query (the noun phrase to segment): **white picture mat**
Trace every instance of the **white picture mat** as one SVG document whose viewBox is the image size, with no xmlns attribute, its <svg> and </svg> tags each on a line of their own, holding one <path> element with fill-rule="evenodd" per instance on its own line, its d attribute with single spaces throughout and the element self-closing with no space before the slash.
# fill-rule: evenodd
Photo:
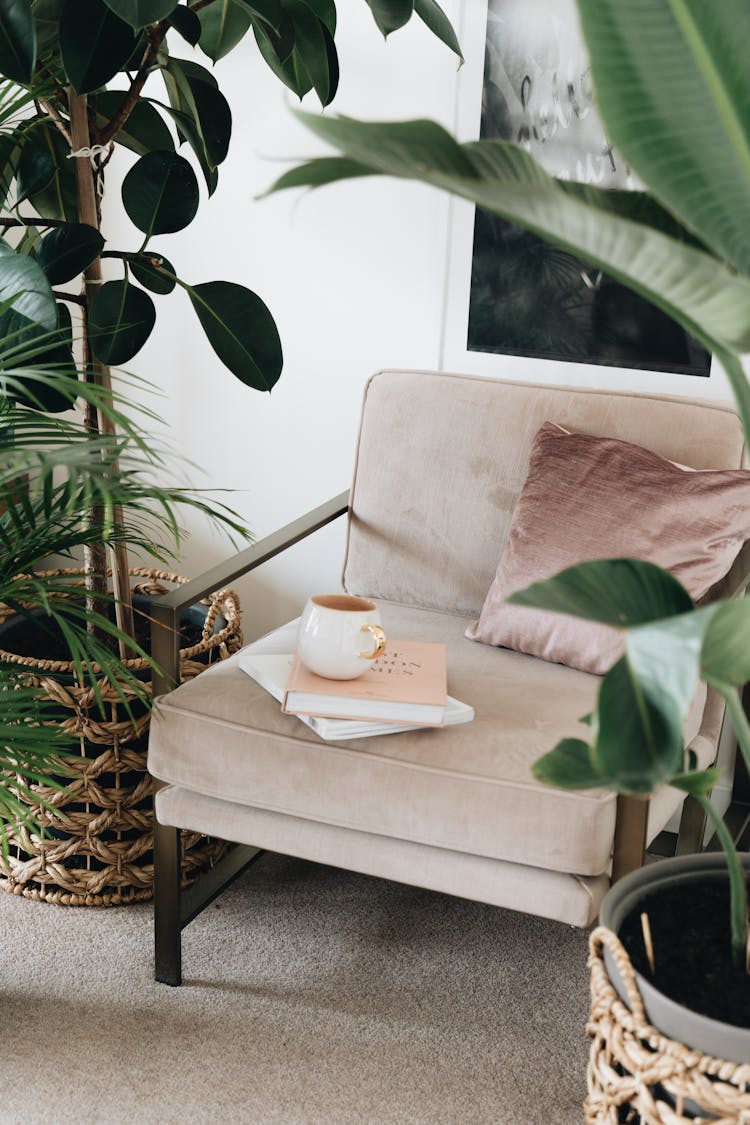
<svg viewBox="0 0 750 1125">
<path fill-rule="evenodd" d="M 548 384 L 644 392 L 713 400 L 732 400 L 732 393 L 720 363 L 712 358 L 710 377 L 572 362 L 467 350 L 467 339 L 474 225 L 474 205 L 451 196 L 440 357 L 440 370 Z M 460 141 L 477 140 L 480 132 L 485 43 L 488 0 L 463 0 L 458 29 L 465 62 L 458 76 L 454 131 Z"/>
</svg>

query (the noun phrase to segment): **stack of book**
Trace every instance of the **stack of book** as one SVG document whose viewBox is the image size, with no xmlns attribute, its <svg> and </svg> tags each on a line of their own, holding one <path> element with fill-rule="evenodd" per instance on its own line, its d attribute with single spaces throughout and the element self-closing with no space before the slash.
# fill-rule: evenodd
<svg viewBox="0 0 750 1125">
<path fill-rule="evenodd" d="M 340 740 L 431 727 L 447 726 L 471 721 L 475 715 L 471 707 L 447 695 L 446 649 L 444 644 L 406 641 L 389 641 L 386 651 L 362 676 L 352 680 L 332 680 L 315 675 L 306 668 L 295 654 L 270 655 L 247 651 L 240 654 L 239 666 L 281 703 L 283 712 L 296 715 L 325 740 Z"/>
</svg>

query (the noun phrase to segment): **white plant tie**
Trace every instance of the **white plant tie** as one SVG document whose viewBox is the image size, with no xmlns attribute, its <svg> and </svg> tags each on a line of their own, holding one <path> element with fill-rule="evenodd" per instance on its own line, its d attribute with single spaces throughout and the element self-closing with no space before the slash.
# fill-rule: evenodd
<svg viewBox="0 0 750 1125">
<path fill-rule="evenodd" d="M 67 156 L 68 159 L 74 158 L 89 159 L 92 169 L 95 174 L 97 196 L 101 199 L 104 193 L 104 183 L 101 158 L 111 151 L 111 144 L 107 145 L 96 144 L 89 147 L 84 147 L 76 151 L 71 151 Z"/>
</svg>

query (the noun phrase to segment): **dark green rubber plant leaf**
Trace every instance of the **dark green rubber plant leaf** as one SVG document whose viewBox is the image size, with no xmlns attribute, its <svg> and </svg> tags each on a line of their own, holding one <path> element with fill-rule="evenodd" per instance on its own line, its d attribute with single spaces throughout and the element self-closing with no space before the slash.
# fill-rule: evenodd
<svg viewBox="0 0 750 1125">
<path fill-rule="evenodd" d="M 690 595 L 672 574 L 651 563 L 629 559 L 588 561 L 566 569 L 549 579 L 534 584 L 511 595 L 507 600 L 513 604 L 569 614 L 619 628 L 630 628 L 688 612 L 694 607 Z"/>
<path fill-rule="evenodd" d="M 606 785 L 605 780 L 593 764 L 589 744 L 579 739 L 568 738 L 562 740 L 549 752 L 535 762 L 532 768 L 534 777 L 546 784 L 565 789 L 586 789 Z"/>
<path fill-rule="evenodd" d="M 231 52 L 249 30 L 253 22 L 251 14 L 232 0 L 214 0 L 214 2 L 201 10 L 196 17 L 199 21 L 199 44 L 202 51 L 215 63 Z"/>
<path fill-rule="evenodd" d="M 237 6 L 243 9 L 250 15 L 252 20 L 266 26 L 270 29 L 279 32 L 283 19 L 283 14 L 281 0 L 235 0 Z"/>
<path fill-rule="evenodd" d="M 32 258 L 15 252 L 8 244 L 0 239 L 0 303 L 15 297 L 10 311 L 26 318 L 29 322 L 49 331 L 56 329 L 58 322 L 58 315 L 55 300 L 48 280 L 39 264 Z"/>
<path fill-rule="evenodd" d="M 149 102 L 141 97 L 134 107 L 126 123 L 115 135 L 114 140 L 139 155 L 155 150 L 174 150 L 174 141 L 169 128 L 155 107 Z M 122 91 L 101 91 L 97 94 L 95 103 L 98 127 L 106 126 L 116 114 L 122 103 L 123 95 Z"/>
<path fill-rule="evenodd" d="M 337 90 L 339 78 L 338 56 L 329 23 L 333 22 L 328 7 L 305 0 L 284 0 L 284 21 L 280 38 L 274 37 L 256 24 L 254 30 L 259 48 L 266 62 L 279 79 L 300 98 L 314 88 L 323 106 L 329 104 Z"/>
<path fill-rule="evenodd" d="M 598 728 L 592 754 L 593 763 L 609 788 L 621 793 L 647 796 L 682 768 L 683 755 L 682 716 L 667 697 L 648 695 L 624 656 L 607 674 L 602 681 L 597 704 Z"/>
<path fill-rule="evenodd" d="M 197 213 L 199 202 L 199 189 L 195 173 L 187 160 L 174 152 L 164 151 L 154 151 L 143 156 L 128 172 L 122 184 L 122 199 L 127 214 L 136 227 L 148 236 L 179 231 L 188 226 Z"/>
<path fill-rule="evenodd" d="M 170 25 L 193 47 L 197 45 L 201 36 L 201 21 L 198 14 L 184 4 L 178 4 L 170 14 Z"/>
<path fill-rule="evenodd" d="M 56 330 L 50 332 L 31 322 L 25 317 L 13 311 L 0 315 L 0 370 L 11 370 L 15 385 L 6 392 L 14 402 L 48 413 L 58 413 L 71 409 L 75 402 L 78 375 L 72 351 L 72 325 L 69 311 L 63 303 L 57 303 L 58 322 Z"/>
<path fill-rule="evenodd" d="M 457 36 L 450 21 L 436 0 L 414 0 L 414 12 L 426 25 L 434 35 L 453 51 L 463 63 L 464 57 Z"/>
<path fill-rule="evenodd" d="M 174 290 L 176 282 L 172 276 L 167 276 L 162 270 L 166 270 L 169 274 L 174 275 L 175 271 L 173 266 L 167 258 L 152 250 L 150 250 L 128 259 L 128 265 L 135 279 L 145 288 L 159 295 L 167 295 Z"/>
<path fill-rule="evenodd" d="M 413 14 L 415 5 L 414 0 L 365 0 L 371 10 L 376 23 L 383 35 L 387 37 L 390 33 L 402 27 L 409 22 Z"/>
<path fill-rule="evenodd" d="M 30 0 L 0 0 L 0 73 L 13 81 L 26 85 L 31 81 L 36 58 L 36 39 L 32 8 Z"/>
<path fill-rule="evenodd" d="M 46 217 L 74 222 L 78 220 L 78 207 L 74 161 L 68 158 L 70 151 L 64 139 L 55 127 L 44 124 L 36 125 L 25 141 L 19 163 L 18 190 L 19 198 L 30 199 L 37 212 Z"/>
<path fill-rule="evenodd" d="M 215 79 L 208 70 L 189 61 L 170 58 L 163 75 L 171 106 L 182 115 L 178 120 L 180 128 L 198 157 L 214 170 L 226 157 L 231 136 L 232 119 L 229 104 L 219 89 Z"/>
<path fill-rule="evenodd" d="M 59 47 L 59 23 L 66 0 L 33 0 L 32 9 L 36 38 L 38 59 L 47 62 L 50 56 L 57 54 Z"/>
<path fill-rule="evenodd" d="M 52 230 L 43 237 L 36 250 L 36 261 L 43 269 L 51 285 L 58 285 L 74 279 L 90 265 L 102 251 L 105 242 L 99 231 L 89 225 L 78 223 L 70 223 Z"/>
<path fill-rule="evenodd" d="M 79 94 L 98 90 L 117 74 L 132 54 L 137 41 L 132 28 L 98 0 L 67 0 L 60 21 L 60 46 L 63 64 L 70 83 Z"/>
<path fill-rule="evenodd" d="M 120 365 L 130 360 L 145 344 L 155 324 L 156 314 L 154 303 L 147 293 L 127 280 L 106 282 L 95 295 L 90 307 L 89 320 L 91 346 L 96 358 L 106 365 Z"/>
<path fill-rule="evenodd" d="M 165 18 L 171 13 L 175 6 L 175 0 L 104 0 L 107 6 L 118 16 L 133 28 L 138 29 L 156 23 Z"/>
<path fill-rule="evenodd" d="M 275 322 L 265 303 L 254 292 L 234 282 L 215 281 L 188 287 L 191 301 L 209 341 L 219 358 L 240 381 L 257 390 L 270 391 L 280 377 L 283 361 L 281 344 Z"/>
</svg>

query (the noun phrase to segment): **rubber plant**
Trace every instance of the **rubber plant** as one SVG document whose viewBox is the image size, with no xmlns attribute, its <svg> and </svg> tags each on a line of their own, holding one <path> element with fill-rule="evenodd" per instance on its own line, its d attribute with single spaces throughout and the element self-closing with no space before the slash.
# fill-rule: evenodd
<svg viewBox="0 0 750 1125">
<path fill-rule="evenodd" d="M 353 176 L 388 175 L 420 180 L 482 206 L 583 258 L 664 310 L 710 350 L 727 372 L 747 442 L 750 446 L 750 388 L 747 377 L 747 354 L 750 350 L 750 85 L 745 57 L 750 38 L 750 7 L 742 0 L 710 4 L 696 0 L 576 0 L 589 53 L 596 101 L 609 139 L 647 187 L 642 191 L 603 189 L 552 179 L 521 146 L 497 140 L 460 144 L 440 126 L 427 120 L 387 124 L 303 116 L 309 127 L 343 154 L 313 160 L 282 175 L 274 189 L 319 185 Z M 673 576 L 643 561 L 618 559 L 583 563 L 511 597 L 515 603 L 567 613 L 621 628 L 626 633 L 626 654 L 603 679 L 591 723 L 591 742 L 566 738 L 536 764 L 536 776 L 551 784 L 573 788 L 607 787 L 619 793 L 646 797 L 659 785 L 668 784 L 690 793 L 703 805 L 726 852 L 730 872 L 732 956 L 735 966 L 748 966 L 747 889 L 730 834 L 708 799 L 718 771 L 698 769 L 685 755 L 681 723 L 700 677 L 723 696 L 746 762 L 750 768 L 750 731 L 739 693 L 750 677 L 750 602 L 737 599 L 698 608 Z"/>
<path fill-rule="evenodd" d="M 231 139 L 232 111 L 213 70 L 169 53 L 175 36 L 216 62 L 237 49 L 247 52 L 249 65 L 266 66 L 300 98 L 313 89 L 323 107 L 335 97 L 339 76 L 335 0 L 0 0 L 0 96 L 19 111 L 2 125 L 0 143 L 0 299 L 22 291 L 22 296 L 0 316 L 0 334 L 58 332 L 53 349 L 71 352 L 71 308 L 80 342 L 82 378 L 110 393 L 110 367 L 128 363 L 144 345 L 157 323 L 155 298 L 183 290 L 219 360 L 241 381 L 257 391 L 270 391 L 282 370 L 282 347 L 272 315 L 260 295 L 235 282 L 183 279 L 154 240 L 185 230 L 198 212 L 202 192 L 193 164 L 200 168 L 206 196 L 214 194 Z M 118 145 L 138 155 L 122 184 L 121 205 L 143 237 L 138 246 L 110 247 L 100 228 L 107 164 Z M 386 36 L 416 17 L 459 55 L 455 33 L 436 0 L 366 0 L 381 32 Z M 113 576 L 121 629 L 132 634 L 125 549 L 115 546 Z M 104 596 L 106 561 L 103 544 L 94 540 L 86 547 L 86 567 L 92 599 Z M 88 402 L 86 417 L 91 434 L 113 432 L 110 415 Z M 70 405 L 54 387 L 46 387 L 37 407 L 60 410 Z M 116 270 L 104 280 L 102 259 Z M 193 161 L 177 150 L 192 149 Z"/>
</svg>

